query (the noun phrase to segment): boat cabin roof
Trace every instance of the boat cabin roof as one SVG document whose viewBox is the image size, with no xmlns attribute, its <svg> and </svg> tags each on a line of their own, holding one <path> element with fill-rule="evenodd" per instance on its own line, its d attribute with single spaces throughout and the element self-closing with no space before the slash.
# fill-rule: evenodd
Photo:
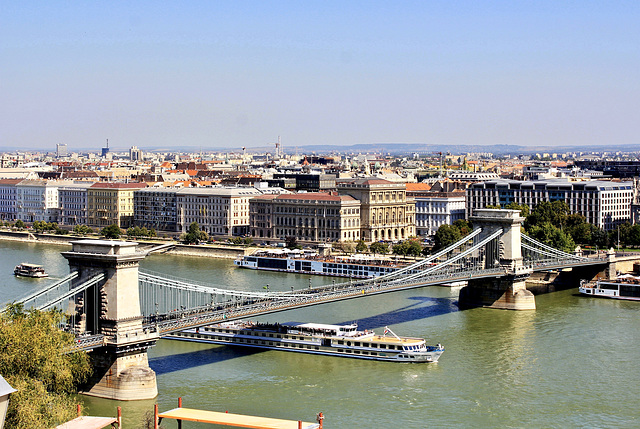
<svg viewBox="0 0 640 429">
<path fill-rule="evenodd" d="M 22 263 L 18 265 L 27 268 L 42 268 L 43 266 L 41 265 L 29 263 Z"/>
<path fill-rule="evenodd" d="M 287 323 L 283 323 L 284 326 L 292 327 L 296 328 L 309 329 L 326 330 L 345 331 L 349 330 L 350 331 L 357 329 L 357 324 L 341 325 L 324 324 L 316 323 L 305 323 L 289 322 Z"/>
</svg>

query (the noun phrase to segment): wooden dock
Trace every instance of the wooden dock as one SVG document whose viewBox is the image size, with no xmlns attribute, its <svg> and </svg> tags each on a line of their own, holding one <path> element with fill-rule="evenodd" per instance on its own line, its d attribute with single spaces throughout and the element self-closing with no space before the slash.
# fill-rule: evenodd
<svg viewBox="0 0 640 429">
<path fill-rule="evenodd" d="M 155 406 L 155 428 L 157 428 L 162 419 L 173 419 L 178 421 L 178 428 L 182 428 L 181 421 L 190 421 L 237 427 L 259 429 L 322 429 L 324 416 L 319 412 L 317 418 L 317 423 L 252 416 L 222 412 L 209 411 L 182 407 L 182 398 L 179 398 L 177 408 L 161 413 L 158 412 L 158 405 Z"/>
</svg>

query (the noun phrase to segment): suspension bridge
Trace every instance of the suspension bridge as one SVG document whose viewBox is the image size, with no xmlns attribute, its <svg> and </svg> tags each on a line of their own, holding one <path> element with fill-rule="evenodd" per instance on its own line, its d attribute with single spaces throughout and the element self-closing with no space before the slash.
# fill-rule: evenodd
<svg viewBox="0 0 640 429">
<path fill-rule="evenodd" d="M 136 243 L 99 240 L 75 241 L 71 251 L 61 253 L 69 261 L 71 273 L 66 277 L 21 299 L 24 307 L 41 309 L 58 308 L 67 315 L 67 322 L 63 328 L 76 335 L 76 349 L 94 351 L 103 369 L 87 394 L 124 400 L 156 397 L 155 373 L 149 368 L 146 352 L 161 337 L 180 330 L 314 305 L 413 288 L 464 281 L 468 284 L 460 293 L 460 305 L 513 309 L 535 309 L 534 297 L 526 288 L 524 281 L 532 272 L 596 265 L 605 266 L 612 261 L 602 258 L 587 258 L 560 251 L 521 234 L 520 227 L 523 219 L 516 210 L 478 210 L 472 220 L 476 228 L 470 234 L 441 251 L 387 275 L 371 279 L 344 282 L 317 287 L 303 287 L 286 292 L 230 290 L 226 288 L 139 269 L 139 262 L 149 253 L 136 251 Z"/>
</svg>

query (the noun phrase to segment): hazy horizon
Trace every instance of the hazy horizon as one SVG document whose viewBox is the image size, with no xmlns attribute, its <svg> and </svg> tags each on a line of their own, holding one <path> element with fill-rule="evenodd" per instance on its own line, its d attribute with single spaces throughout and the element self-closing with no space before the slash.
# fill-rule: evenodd
<svg viewBox="0 0 640 429">
<path fill-rule="evenodd" d="M 283 147 L 407 144 L 444 145 L 515 145 L 531 147 L 617 146 L 637 143 L 640 129 L 640 84 L 637 77 L 640 63 L 640 4 L 636 2 L 478 2 L 282 1 L 98 2 L 80 3 L 24 1 L 4 4 L 0 20 L 0 97 L 0 147 L 55 150 L 56 143 L 67 143 L 69 150 L 104 146 L 107 138 L 112 147 L 200 147 L 204 149 L 270 147 L 281 135 Z"/>
</svg>

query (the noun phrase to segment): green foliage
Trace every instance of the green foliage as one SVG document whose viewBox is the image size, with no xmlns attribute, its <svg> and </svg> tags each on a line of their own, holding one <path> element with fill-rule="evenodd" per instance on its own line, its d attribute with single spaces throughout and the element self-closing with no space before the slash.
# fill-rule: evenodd
<svg viewBox="0 0 640 429">
<path fill-rule="evenodd" d="M 533 225 L 527 233 L 531 237 L 554 248 L 568 252 L 573 252 L 576 246 L 572 237 L 549 222 L 545 222 L 540 225 Z"/>
<path fill-rule="evenodd" d="M 440 226 L 437 231 L 434 238 L 434 246 L 433 250 L 436 251 L 445 248 L 450 245 L 461 239 L 463 236 L 459 229 L 455 226 L 446 224 Z"/>
<path fill-rule="evenodd" d="M 40 233 L 47 232 L 51 232 L 62 235 L 68 234 L 68 231 L 64 230 L 65 229 L 60 228 L 56 222 L 49 223 L 44 221 L 35 221 L 32 226 L 35 232 Z"/>
<path fill-rule="evenodd" d="M 122 234 L 122 230 L 118 226 L 117 224 L 113 224 L 111 225 L 106 227 L 101 230 L 100 234 L 104 236 L 105 238 L 110 239 L 118 239 Z"/>
<path fill-rule="evenodd" d="M 83 352 L 65 354 L 64 350 L 73 344 L 74 339 L 72 335 L 61 331 L 58 327 L 63 318 L 61 313 L 54 311 L 41 312 L 37 310 L 23 311 L 22 304 L 10 304 L 0 318 L 0 372 L 10 385 L 19 390 L 11 395 L 6 423 L 7 427 L 20 428 L 34 428 L 53 427 L 75 417 L 75 401 L 71 395 L 76 392 L 79 385 L 86 381 L 91 371 L 87 355 Z"/>
<path fill-rule="evenodd" d="M 14 225 L 16 229 L 17 228 L 20 229 L 24 229 L 26 226 L 22 220 L 17 220 Z"/>
<path fill-rule="evenodd" d="M 181 237 L 181 241 L 186 244 L 196 244 L 200 242 L 204 242 L 208 241 L 209 237 L 206 232 L 201 230 L 197 222 L 194 222 L 190 224 L 188 232 Z"/>
<path fill-rule="evenodd" d="M 526 218 L 530 213 L 530 208 L 529 206 L 524 204 L 522 205 L 518 204 L 514 202 L 511 202 L 505 206 L 505 209 L 516 210 L 520 210 L 520 214 L 521 216 Z"/>
<path fill-rule="evenodd" d="M 303 247 L 298 244 L 297 239 L 295 236 L 287 236 L 285 240 L 286 246 L 287 248 L 292 249 L 300 249 Z"/>
<path fill-rule="evenodd" d="M 363 240 L 359 240 L 355 248 L 356 251 L 362 253 L 367 252 L 368 248 L 367 246 Z"/>
<path fill-rule="evenodd" d="M 94 232 L 92 228 L 91 228 L 86 225 L 75 225 L 73 229 L 73 233 L 77 235 L 83 236 L 88 234 L 92 234 Z"/>
<path fill-rule="evenodd" d="M 336 242 L 331 246 L 337 250 L 338 250 L 347 254 L 351 254 L 355 252 L 355 244 L 351 242 Z"/>
<path fill-rule="evenodd" d="M 557 228 L 564 229 L 567 223 L 567 219 L 569 215 L 570 211 L 568 204 L 563 201 L 558 201 L 550 202 L 547 201 L 539 203 L 536 207 L 526 219 L 524 223 L 525 230 L 529 231 L 533 225 L 541 225 L 544 223 L 549 223 Z"/>
<path fill-rule="evenodd" d="M 408 256 L 419 256 L 422 252 L 422 246 L 417 239 L 410 239 L 394 245 L 392 248 L 393 253 L 397 255 Z"/>
<path fill-rule="evenodd" d="M 129 228 L 126 231 L 127 236 L 131 238 L 140 237 L 156 237 L 157 235 L 155 230 L 153 229 L 148 230 L 145 226 L 141 228 L 137 226 Z"/>
<path fill-rule="evenodd" d="M 371 252 L 375 254 L 387 254 L 389 251 L 389 247 L 387 243 L 375 242 L 369 246 L 370 253 Z"/>
<path fill-rule="evenodd" d="M 472 232 L 472 226 L 470 221 L 462 220 L 464 219 L 460 219 L 455 221 L 452 225 L 454 228 L 458 229 L 458 230 L 462 236 L 465 236 Z"/>
</svg>

